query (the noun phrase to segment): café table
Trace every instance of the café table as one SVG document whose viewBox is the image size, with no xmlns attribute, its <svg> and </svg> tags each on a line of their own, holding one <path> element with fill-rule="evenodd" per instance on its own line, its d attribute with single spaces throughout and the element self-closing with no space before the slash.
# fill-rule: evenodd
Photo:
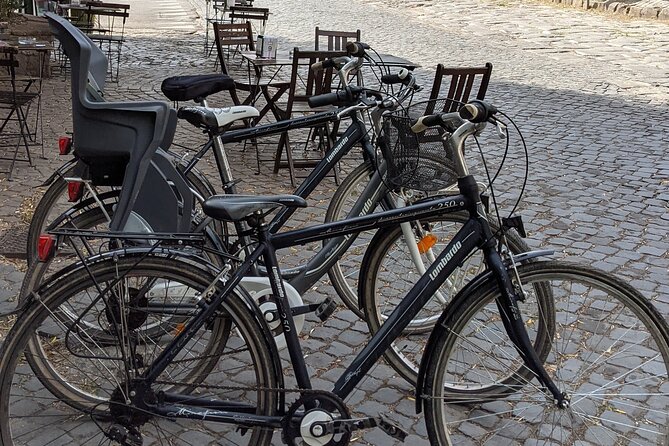
<svg viewBox="0 0 669 446">
<path fill-rule="evenodd" d="M 252 51 L 242 51 L 241 56 L 248 64 L 248 80 L 250 85 L 255 83 L 256 87 L 255 97 L 251 99 L 251 104 L 255 104 L 261 95 L 265 99 L 266 104 L 263 108 L 259 110 L 259 115 L 254 121 L 254 125 L 256 124 L 271 111 L 273 116 L 277 121 L 283 119 L 283 115 L 277 104 L 280 99 L 287 93 L 290 87 L 290 83 L 283 81 L 274 82 L 280 74 L 282 67 L 291 66 L 293 62 L 291 58 L 287 55 L 280 55 L 275 58 L 265 58 L 261 57 Z M 266 74 L 270 71 L 269 75 Z"/>
</svg>

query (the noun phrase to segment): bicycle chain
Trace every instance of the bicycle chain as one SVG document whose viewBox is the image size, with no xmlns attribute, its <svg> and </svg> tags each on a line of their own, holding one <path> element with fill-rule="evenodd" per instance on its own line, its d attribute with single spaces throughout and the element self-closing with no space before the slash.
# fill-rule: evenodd
<svg viewBox="0 0 669 446">
<path fill-rule="evenodd" d="M 326 391 L 313 389 L 289 388 L 278 388 L 258 387 L 228 386 L 208 384 L 199 384 L 179 382 L 163 381 L 154 381 L 154 384 L 169 385 L 185 385 L 220 390 L 229 390 L 256 391 L 282 393 L 284 394 L 289 393 L 297 393 L 319 395 L 332 395 L 331 393 Z"/>
</svg>

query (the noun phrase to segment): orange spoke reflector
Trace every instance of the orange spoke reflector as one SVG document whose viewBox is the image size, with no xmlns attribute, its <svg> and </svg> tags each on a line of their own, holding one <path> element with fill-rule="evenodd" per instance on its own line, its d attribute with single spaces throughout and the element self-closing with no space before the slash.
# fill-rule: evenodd
<svg viewBox="0 0 669 446">
<path fill-rule="evenodd" d="M 418 249 L 421 254 L 424 254 L 431 248 L 435 245 L 438 239 L 436 236 L 431 233 L 426 234 L 417 244 Z"/>
<path fill-rule="evenodd" d="M 175 330 L 175 336 L 177 336 L 182 333 L 185 328 L 185 323 L 178 323 Z"/>
</svg>

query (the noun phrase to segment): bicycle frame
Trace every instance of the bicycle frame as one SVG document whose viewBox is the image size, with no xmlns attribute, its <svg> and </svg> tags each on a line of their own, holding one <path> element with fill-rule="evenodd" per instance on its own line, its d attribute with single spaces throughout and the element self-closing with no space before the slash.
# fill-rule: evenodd
<svg viewBox="0 0 669 446">
<path fill-rule="evenodd" d="M 351 117 L 350 125 L 296 190 L 294 194 L 303 198 L 307 198 L 342 158 L 352 150 L 357 144 L 361 144 L 364 159 L 373 160 L 376 154 L 367 134 L 367 130 L 361 117 L 354 113 Z M 302 294 L 309 290 L 337 261 L 355 241 L 357 233 L 331 239 L 305 264 L 285 272 L 284 276 L 298 293 Z M 232 143 L 275 134 L 292 129 L 308 127 L 337 120 L 337 111 L 329 111 L 308 116 L 225 133 L 220 136 L 221 143 Z M 347 218 L 365 215 L 373 211 L 381 200 L 388 210 L 395 207 L 391 200 L 385 199 L 387 190 L 382 180 L 386 165 L 381 163 L 371 177 L 369 182 L 353 206 Z M 281 209 L 269 224 L 269 231 L 276 234 L 295 212 L 296 208 Z M 223 151 L 215 150 L 214 152 L 226 193 L 236 193 L 235 183 L 224 177 L 226 161 Z M 196 154 L 186 167 L 185 173 L 189 172 L 210 147 L 218 148 L 217 138 L 211 138 L 209 142 Z"/>
<path fill-rule="evenodd" d="M 199 312 L 146 370 L 140 378 L 149 385 L 158 378 L 189 340 L 216 311 L 257 261 L 263 258 L 269 272 L 271 286 L 276 297 L 277 311 L 283 330 L 298 386 L 310 390 L 311 384 L 281 277 L 276 255 L 278 249 L 355 233 L 372 228 L 376 229 L 464 210 L 469 211 L 469 219 L 388 318 L 381 328 L 353 361 L 334 385 L 332 392 L 341 398 L 346 398 L 398 335 L 404 330 L 425 304 L 429 301 L 449 275 L 477 248 L 482 248 L 486 260 L 498 282 L 503 295 L 499 304 L 503 319 L 509 319 L 508 329 L 513 339 L 520 339 L 518 347 L 532 368 L 553 393 L 561 395 L 549 379 L 543 380 L 545 374 L 524 328 L 516 302 L 517 297 L 502 260 L 495 248 L 495 242 L 478 195 L 478 189 L 472 176 L 470 181 L 461 181 L 468 192 L 453 196 L 429 199 L 411 206 L 273 235 L 267 225 L 259 226 L 259 243 L 217 294 L 198 302 Z M 181 395 L 165 394 L 164 404 L 151 407 L 157 414 L 179 418 L 191 418 L 253 426 L 280 427 L 280 418 L 254 415 L 255 407 L 237 402 L 185 400 Z"/>
</svg>

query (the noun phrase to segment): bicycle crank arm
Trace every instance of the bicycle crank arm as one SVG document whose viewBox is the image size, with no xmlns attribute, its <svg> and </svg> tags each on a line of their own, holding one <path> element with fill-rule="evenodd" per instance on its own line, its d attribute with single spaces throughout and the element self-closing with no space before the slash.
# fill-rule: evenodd
<svg viewBox="0 0 669 446">
<path fill-rule="evenodd" d="M 394 425 L 380 416 L 377 417 L 371 417 L 356 419 L 337 420 L 329 422 L 314 423 L 312 430 L 317 426 L 320 426 L 325 434 L 351 433 L 353 431 L 378 427 L 389 436 L 403 442 L 409 433 Z"/>
</svg>

